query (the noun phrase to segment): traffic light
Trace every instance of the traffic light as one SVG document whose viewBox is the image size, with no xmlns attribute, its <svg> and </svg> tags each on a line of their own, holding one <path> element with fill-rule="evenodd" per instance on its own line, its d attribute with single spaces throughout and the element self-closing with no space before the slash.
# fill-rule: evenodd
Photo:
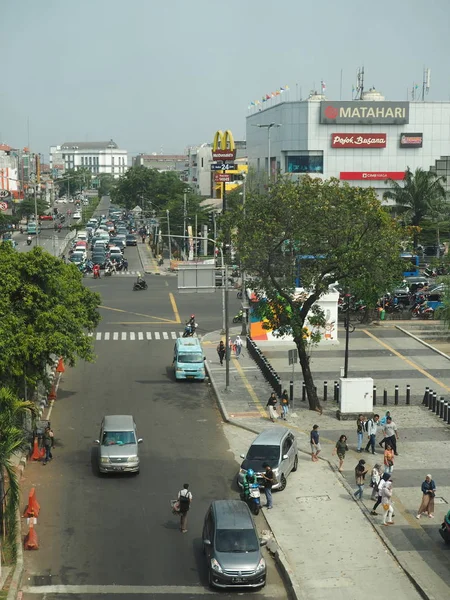
<svg viewBox="0 0 450 600">
<path fill-rule="evenodd" d="M 212 211 L 208 213 L 208 221 L 210 225 L 213 225 L 214 221 L 214 214 Z"/>
</svg>

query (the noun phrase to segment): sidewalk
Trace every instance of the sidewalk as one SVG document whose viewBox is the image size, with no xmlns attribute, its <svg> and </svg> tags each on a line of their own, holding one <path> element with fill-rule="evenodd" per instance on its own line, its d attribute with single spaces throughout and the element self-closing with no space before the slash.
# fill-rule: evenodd
<svg viewBox="0 0 450 600">
<path fill-rule="evenodd" d="M 167 256 L 164 256 L 164 263 L 162 266 L 158 266 L 157 261 L 152 252 L 148 243 L 143 244 L 138 242 L 137 247 L 139 256 L 143 267 L 144 273 L 148 274 L 161 275 L 175 275 L 169 270 L 170 262 Z"/>
<path fill-rule="evenodd" d="M 416 586 L 423 597 L 436 600 L 447 599 L 450 593 L 450 552 L 441 539 L 437 529 L 450 506 L 450 430 L 442 421 L 420 406 L 396 406 L 390 409 L 399 428 L 400 442 L 393 477 L 395 512 L 395 526 L 383 527 L 381 516 L 372 517 L 369 513 L 374 503 L 370 501 L 370 487 L 366 485 L 364 502 L 356 502 L 351 495 L 354 487 L 354 468 L 360 458 L 365 458 L 368 467 L 373 467 L 372 454 L 356 454 L 356 429 L 353 422 L 340 422 L 335 417 L 336 405 L 330 395 L 322 416 L 310 411 L 300 400 L 291 413 L 287 424 L 296 434 L 300 451 L 298 472 L 289 476 L 286 490 L 274 496 L 274 510 L 265 512 L 266 519 L 290 566 L 289 571 L 298 597 L 330 600 L 359 598 L 363 590 L 389 590 L 389 596 L 411 600 L 419 597 Z M 238 455 L 246 450 L 255 434 L 272 425 L 268 419 L 265 406 L 271 391 L 244 347 L 241 357 L 230 360 L 230 391 L 225 392 L 225 368 L 219 365 L 216 349 L 221 334 L 215 331 L 203 338 L 207 367 L 225 421 L 243 428 L 241 434 L 231 433 L 229 439 L 241 437 Z M 421 498 L 420 484 L 429 472 L 433 475 L 437 488 L 435 519 L 415 518 Z M 335 442 L 342 433 L 348 435 L 350 450 L 347 455 L 343 476 L 337 472 L 337 460 L 330 455 Z M 312 464 L 309 455 L 309 432 L 315 422 L 320 426 L 322 448 L 321 461 Z M 373 357 L 366 356 L 364 368 L 370 370 L 374 366 Z M 380 448 L 376 460 L 382 463 L 382 453 Z M 240 327 L 232 331 L 231 336 L 240 332 Z"/>
</svg>

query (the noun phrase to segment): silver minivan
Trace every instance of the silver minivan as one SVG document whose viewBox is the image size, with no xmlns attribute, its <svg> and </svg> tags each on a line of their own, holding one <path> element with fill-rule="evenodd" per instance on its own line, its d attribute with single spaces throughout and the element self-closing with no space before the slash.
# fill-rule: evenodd
<svg viewBox="0 0 450 600">
<path fill-rule="evenodd" d="M 266 582 L 266 563 L 260 548 L 266 544 L 266 540 L 260 540 L 250 511 L 246 503 L 239 500 L 217 500 L 212 502 L 205 516 L 202 538 L 204 552 L 207 558 L 208 576 L 210 586 L 222 588 L 235 587 L 262 588 Z"/>
<path fill-rule="evenodd" d="M 134 419 L 131 415 L 108 415 L 103 418 L 101 426 L 99 439 L 93 442 L 99 446 L 98 459 L 98 468 L 100 473 L 108 473 L 131 472 L 138 474 L 140 469 L 139 452 L 139 445 L 143 440 L 137 437 L 136 425 Z"/>
<path fill-rule="evenodd" d="M 296 471 L 298 467 L 298 451 L 297 442 L 293 432 L 285 427 L 276 425 L 269 427 L 258 435 L 252 443 L 246 455 L 242 454 L 240 455 L 243 460 L 237 479 L 238 486 L 242 487 L 244 477 L 249 469 L 253 469 L 257 477 L 258 483 L 262 486 L 264 481 L 262 476 L 264 469 L 263 464 L 268 463 L 273 470 L 276 481 L 272 488 L 280 491 L 284 490 L 287 484 L 287 478 L 290 473 Z"/>
</svg>

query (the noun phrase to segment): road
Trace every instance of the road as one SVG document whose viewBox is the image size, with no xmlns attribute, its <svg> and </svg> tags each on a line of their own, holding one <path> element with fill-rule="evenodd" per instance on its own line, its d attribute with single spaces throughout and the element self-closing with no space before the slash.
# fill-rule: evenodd
<svg viewBox="0 0 450 600">
<path fill-rule="evenodd" d="M 202 520 L 212 499 L 238 497 L 233 485 L 237 466 L 224 435 L 220 416 L 206 384 L 174 381 L 171 367 L 174 339 L 183 328 L 180 322 L 195 311 L 201 329 L 217 329 L 221 323 L 219 295 L 178 295 L 174 277 L 147 276 L 149 290 L 141 292 L 132 292 L 133 275 L 115 275 L 110 278 L 85 279 L 86 284 L 102 294 L 102 322 L 93 337 L 97 356 L 95 364 L 82 363 L 64 373 L 51 419 L 56 438 L 55 459 L 44 467 L 38 463 L 29 464 L 25 470 L 24 493 L 35 484 L 41 509 L 38 521 L 39 552 L 25 554 L 25 571 L 22 581 L 23 599 L 34 600 L 114 598 L 118 600 L 132 597 L 176 599 L 188 597 L 214 598 L 217 594 L 207 588 L 207 576 L 201 544 Z M 95 447 L 92 442 L 98 435 L 102 415 L 115 414 L 134 414 L 142 442 L 141 449 L 141 472 L 139 476 L 99 477 L 95 467 Z M 190 483 L 194 499 L 189 516 L 188 533 L 181 536 L 177 518 L 171 514 L 169 504 L 185 481 Z M 240 594 L 244 598 L 288 598 L 279 576 L 270 558 L 268 584 L 262 592 Z M 139 269 L 140 265 L 136 248 L 126 248 L 130 272 Z M 259 516 L 258 527 L 267 528 Z M 231 307 L 238 308 L 237 300 L 232 300 Z"/>
</svg>

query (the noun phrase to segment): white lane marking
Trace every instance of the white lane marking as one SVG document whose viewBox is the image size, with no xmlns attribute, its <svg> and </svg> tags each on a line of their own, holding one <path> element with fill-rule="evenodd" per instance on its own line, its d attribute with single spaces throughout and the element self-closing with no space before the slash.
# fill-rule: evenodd
<svg viewBox="0 0 450 600">
<path fill-rule="evenodd" d="M 97 332 L 96 335 L 96 340 L 98 340 L 96 341 L 101 340 L 102 334 L 101 332 Z"/>
<path fill-rule="evenodd" d="M 176 339 L 177 335 L 175 331 L 174 333 L 172 330 L 171 334 L 171 338 L 174 339 Z"/>
<path fill-rule="evenodd" d="M 49 585 L 45 586 L 24 586 L 22 589 L 23 593 L 44 595 L 47 594 L 88 594 L 92 595 L 109 594 L 123 594 L 121 595 L 144 594 L 148 595 L 155 594 L 173 594 L 191 595 L 192 598 L 195 595 L 208 595 L 215 594 L 210 589 L 199 586 L 149 586 L 105 585 Z"/>
<path fill-rule="evenodd" d="M 135 339 L 135 334 L 134 332 L 130 332 L 130 341 L 134 341 Z"/>
<path fill-rule="evenodd" d="M 109 332 L 105 332 L 104 337 L 104 338 L 107 342 L 110 338 L 110 334 Z"/>
<path fill-rule="evenodd" d="M 181 332 L 178 332 L 179 337 L 182 337 L 184 332 L 183 331 L 179 331 Z"/>
<path fill-rule="evenodd" d="M 114 332 L 113 335 L 113 340 L 117 341 L 119 336 L 119 333 L 118 332 Z"/>
<path fill-rule="evenodd" d="M 93 337 L 94 333 L 93 335 L 93 332 L 89 332 L 88 335 L 88 337 Z"/>
<path fill-rule="evenodd" d="M 122 341 L 126 340 L 127 335 L 126 332 L 122 332 L 121 337 L 121 339 Z"/>
<path fill-rule="evenodd" d="M 143 340 L 143 332 L 138 332 L 138 338 L 139 340 Z"/>
<path fill-rule="evenodd" d="M 152 338 L 152 333 L 147 331 L 146 334 L 146 338 L 147 340 L 151 340 Z"/>
<path fill-rule="evenodd" d="M 156 340 L 160 340 L 160 333 L 158 332 L 156 332 L 154 333 L 155 337 Z"/>
<path fill-rule="evenodd" d="M 163 339 L 167 340 L 168 339 L 169 339 L 168 333 L 167 332 L 163 332 Z"/>
</svg>

